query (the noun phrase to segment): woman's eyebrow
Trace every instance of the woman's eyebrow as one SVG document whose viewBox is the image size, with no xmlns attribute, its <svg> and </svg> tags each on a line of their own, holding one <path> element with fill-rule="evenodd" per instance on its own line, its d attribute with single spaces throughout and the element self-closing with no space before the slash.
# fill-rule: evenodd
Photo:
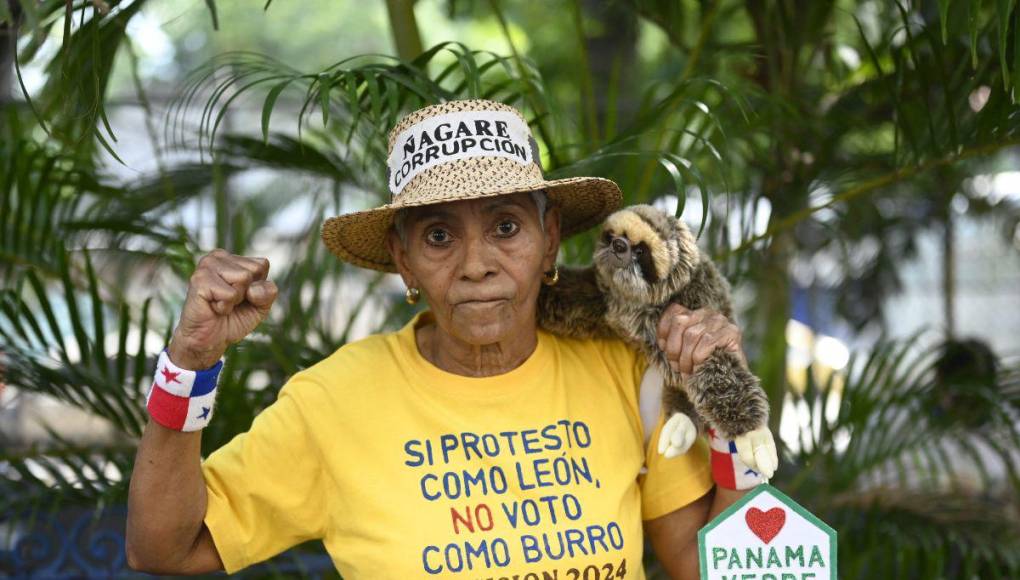
<svg viewBox="0 0 1020 580">
<path fill-rule="evenodd" d="M 427 220 L 448 221 L 454 221 L 454 214 L 450 212 L 440 209 L 429 208 L 429 209 L 423 208 L 413 213 L 413 219 L 418 222 Z"/>
<path fill-rule="evenodd" d="M 487 213 L 495 213 L 508 207 L 516 207 L 523 210 L 527 210 L 527 205 L 519 200 L 513 199 L 497 199 L 492 202 L 487 204 L 483 207 L 483 211 Z"/>
</svg>

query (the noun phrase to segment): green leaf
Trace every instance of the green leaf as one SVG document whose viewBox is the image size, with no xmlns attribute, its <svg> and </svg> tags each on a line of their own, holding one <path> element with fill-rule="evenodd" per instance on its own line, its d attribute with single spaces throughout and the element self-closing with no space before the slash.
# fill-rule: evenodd
<svg viewBox="0 0 1020 580">
<path fill-rule="evenodd" d="M 1010 86 L 1010 82 L 1009 59 L 1007 53 L 1007 49 L 1009 42 L 1009 38 L 1008 34 L 1010 21 L 1010 16 L 1015 4 L 1015 0 L 996 0 L 996 14 L 998 22 L 998 34 L 999 56 L 1003 81 L 1003 86 L 1007 91 Z"/>
<path fill-rule="evenodd" d="M 904 110 L 905 100 L 898 95 L 894 84 L 895 78 L 890 74 L 884 74 L 880 59 L 876 50 L 868 40 L 863 25 L 857 17 L 853 15 L 854 21 L 857 27 L 859 35 L 878 74 L 878 81 L 887 89 L 889 102 L 893 104 L 897 112 L 897 119 L 900 128 L 911 147 L 916 158 L 920 158 L 920 152 L 918 142 L 914 135 L 909 116 Z"/>
<path fill-rule="evenodd" d="M 275 103 L 282 92 L 294 79 L 287 79 L 274 86 L 268 93 L 264 102 L 261 117 L 261 124 L 263 137 L 263 141 L 268 143 L 270 120 Z"/>
<path fill-rule="evenodd" d="M 948 40 L 948 12 L 951 0 L 938 0 L 942 40 L 944 45 Z"/>
<path fill-rule="evenodd" d="M 318 79 L 319 89 L 319 98 L 322 117 L 322 121 L 324 128 L 328 123 L 329 112 L 330 106 L 329 94 L 330 92 L 332 79 L 330 75 L 326 74 L 320 74 Z"/>
<path fill-rule="evenodd" d="M 1013 60 L 1013 79 L 1012 102 L 1016 103 L 1020 100 L 1020 9 L 1014 10 L 1014 32 L 1013 45 L 1014 49 Z"/>
<path fill-rule="evenodd" d="M 16 75 L 22 94 L 25 98 L 26 102 L 40 126 L 47 135 L 51 135 L 51 132 L 37 107 L 24 83 L 23 75 L 20 64 L 20 58 L 16 49 L 13 56 Z"/>
<path fill-rule="evenodd" d="M 971 0 L 966 3 L 968 10 L 968 26 L 970 42 L 971 62 L 972 68 L 976 69 L 978 66 L 978 57 L 977 48 L 980 30 L 979 16 L 980 14 L 981 0 Z"/>
<path fill-rule="evenodd" d="M 213 28 L 218 31 L 219 29 L 218 15 L 215 0 L 204 0 L 209 10 L 212 21 Z"/>
<path fill-rule="evenodd" d="M 277 80 L 282 77 L 278 75 L 263 78 L 259 78 L 239 88 L 228 98 L 224 102 L 216 116 L 215 120 L 212 124 L 208 134 L 208 143 L 211 151 L 215 144 L 215 139 L 219 128 L 228 111 L 231 104 L 247 91 L 255 86 Z M 245 75 L 234 80 L 239 80 L 249 75 Z M 220 93 L 222 95 L 225 90 Z"/>
<path fill-rule="evenodd" d="M 107 356 L 105 348 L 105 329 L 104 304 L 100 296 L 99 284 L 89 252 L 85 249 L 84 257 L 89 295 L 91 299 L 90 308 L 93 320 L 93 330 L 94 358 L 98 368 L 105 368 L 107 361 Z"/>
<path fill-rule="evenodd" d="M 113 148 L 102 135 L 100 132 L 96 131 L 94 135 L 103 148 L 118 162 L 122 165 L 126 166 L 127 164 L 120 157 Z"/>
<path fill-rule="evenodd" d="M 130 330 L 130 315 L 129 304 L 125 301 L 120 306 L 120 310 L 118 316 L 120 322 L 118 336 L 118 347 L 116 357 L 116 372 L 115 376 L 118 384 L 127 384 L 127 367 L 129 352 L 128 353 L 127 341 Z"/>
<path fill-rule="evenodd" d="M 138 330 L 139 341 L 135 355 L 134 364 L 133 384 L 140 384 L 148 372 L 147 363 L 147 356 L 145 344 L 145 339 L 149 329 L 149 320 L 152 298 L 148 297 L 144 302 L 142 306 L 142 312 Z"/>
<path fill-rule="evenodd" d="M 376 120 L 381 117 L 382 105 L 381 93 L 379 88 L 380 80 L 378 76 L 373 74 L 365 76 L 365 81 L 370 97 L 370 102 L 372 119 Z"/>
<path fill-rule="evenodd" d="M 72 262 L 69 256 L 61 252 L 58 259 L 60 266 L 60 275 L 63 286 L 64 296 L 68 312 L 68 316 L 80 353 L 80 359 L 83 363 L 90 358 L 91 344 L 83 323 L 83 318 L 80 312 L 75 290 L 76 288 L 71 278 Z"/>
<path fill-rule="evenodd" d="M 41 281 L 34 271 L 29 271 L 26 276 L 29 284 L 32 286 L 33 290 L 45 317 L 52 338 L 52 342 L 46 344 L 55 344 L 58 348 L 58 353 L 65 364 L 71 364 L 67 354 L 67 347 L 65 342 L 63 330 L 61 329 L 46 293 L 46 291 Z"/>
</svg>

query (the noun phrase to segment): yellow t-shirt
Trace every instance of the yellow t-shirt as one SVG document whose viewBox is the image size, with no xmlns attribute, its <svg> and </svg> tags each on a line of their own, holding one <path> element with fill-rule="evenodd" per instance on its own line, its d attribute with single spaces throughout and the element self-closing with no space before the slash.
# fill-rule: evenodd
<svg viewBox="0 0 1020 580">
<path fill-rule="evenodd" d="M 372 336 L 346 345 L 321 362 L 294 375 L 281 390 L 277 401 L 258 415 L 250 428 L 210 455 L 202 464 L 209 499 L 205 520 L 227 572 L 233 572 L 310 539 L 320 539 L 344 578 L 593 578 L 597 567 L 600 578 L 644 578 L 642 520 L 662 516 L 704 495 L 712 486 L 706 443 L 700 441 L 687 455 L 666 460 L 654 449 L 663 421 L 662 413 L 646 446 L 639 412 L 638 391 L 645 364 L 642 358 L 620 341 L 567 339 L 540 331 L 535 352 L 519 367 L 502 375 L 477 379 L 447 373 L 423 359 L 416 346 L 413 332 L 421 314 L 396 333 Z"/>
</svg>

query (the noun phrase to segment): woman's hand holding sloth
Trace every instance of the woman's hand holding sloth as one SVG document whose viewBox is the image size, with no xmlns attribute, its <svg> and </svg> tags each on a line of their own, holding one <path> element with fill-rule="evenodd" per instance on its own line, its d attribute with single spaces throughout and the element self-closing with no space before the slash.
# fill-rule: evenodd
<svg viewBox="0 0 1020 580">
<path fill-rule="evenodd" d="M 721 347 L 735 353 L 743 364 L 748 365 L 742 349 L 742 334 L 740 329 L 720 312 L 707 308 L 690 310 L 675 302 L 664 311 L 658 326 L 658 347 L 665 352 L 673 370 L 681 373 L 685 381 L 693 371 L 695 367 L 707 360 L 716 347 Z"/>
<path fill-rule="evenodd" d="M 742 348 L 742 333 L 738 326 L 721 313 L 709 308 L 689 309 L 674 303 L 665 309 L 658 325 L 658 346 L 664 352 L 673 371 L 681 373 L 683 380 L 687 381 L 698 366 L 706 361 L 717 347 L 733 352 L 744 367 L 749 367 Z M 771 478 L 778 466 L 778 458 L 774 438 L 766 427 L 735 437 L 735 442 L 739 459 L 749 466 L 756 466 L 767 478 Z M 660 432 L 659 451 L 668 457 L 679 455 L 686 451 L 697 435 L 697 428 L 684 414 L 678 413 L 668 419 Z"/>
</svg>

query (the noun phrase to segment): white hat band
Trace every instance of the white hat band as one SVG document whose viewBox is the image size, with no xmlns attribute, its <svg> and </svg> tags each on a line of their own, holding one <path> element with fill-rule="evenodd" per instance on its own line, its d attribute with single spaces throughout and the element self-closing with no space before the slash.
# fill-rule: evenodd
<svg viewBox="0 0 1020 580">
<path fill-rule="evenodd" d="M 523 164 L 537 163 L 537 146 L 526 123 L 516 114 L 506 111 L 483 110 L 454 112 L 429 117 L 401 132 L 395 140 L 388 161 L 388 186 L 393 196 L 397 196 L 414 177 L 432 167 L 454 160 L 475 157 L 504 157 Z"/>
</svg>

